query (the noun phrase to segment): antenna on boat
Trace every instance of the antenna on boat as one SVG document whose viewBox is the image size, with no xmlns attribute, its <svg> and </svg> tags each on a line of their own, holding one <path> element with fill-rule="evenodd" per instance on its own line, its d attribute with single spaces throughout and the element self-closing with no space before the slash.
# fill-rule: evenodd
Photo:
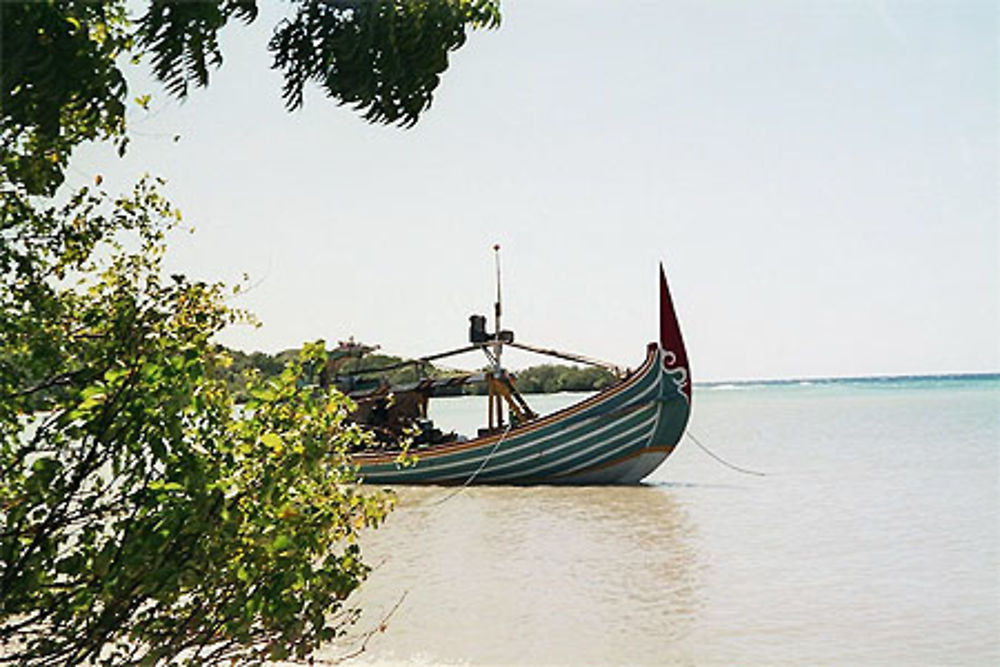
<svg viewBox="0 0 1000 667">
<path fill-rule="evenodd" d="M 500 359 L 502 351 L 502 345 L 500 337 L 501 327 L 501 314 L 502 310 L 501 285 L 500 244 L 494 244 L 493 248 L 495 255 L 496 277 L 495 325 L 494 330 L 495 343 L 493 347 L 495 359 L 494 367 L 496 372 L 500 372 L 501 368 Z"/>
</svg>

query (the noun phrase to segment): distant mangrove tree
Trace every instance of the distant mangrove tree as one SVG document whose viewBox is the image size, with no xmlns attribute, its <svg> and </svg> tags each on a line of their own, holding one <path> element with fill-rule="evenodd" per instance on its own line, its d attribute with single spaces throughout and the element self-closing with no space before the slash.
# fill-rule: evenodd
<svg viewBox="0 0 1000 667">
<path fill-rule="evenodd" d="M 572 366 L 561 364 L 541 364 L 514 372 L 518 389 L 524 394 L 555 393 L 569 391 L 600 391 L 617 381 L 614 374 L 604 368 Z M 427 362 L 418 362 L 397 356 L 375 353 L 358 358 L 352 358 L 340 367 L 340 373 L 344 376 L 365 372 L 374 369 L 403 365 L 378 375 L 390 385 L 404 384 L 422 378 L 442 378 L 460 372 L 439 367 Z M 245 372 L 253 368 L 264 378 L 276 377 L 281 373 L 286 363 L 297 358 L 299 351 L 293 348 L 273 354 L 257 351 L 249 353 L 228 348 L 226 352 L 232 360 L 232 364 L 217 371 L 240 402 L 248 398 L 245 383 Z M 485 386 L 465 385 L 461 390 L 467 394 L 485 393 Z"/>
</svg>

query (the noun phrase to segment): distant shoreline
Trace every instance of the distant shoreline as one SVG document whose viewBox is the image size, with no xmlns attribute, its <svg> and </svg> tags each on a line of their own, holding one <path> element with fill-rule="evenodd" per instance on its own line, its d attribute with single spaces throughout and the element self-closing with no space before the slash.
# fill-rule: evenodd
<svg viewBox="0 0 1000 667">
<path fill-rule="evenodd" d="M 918 374 L 858 376 L 830 377 L 810 377 L 779 379 L 752 379 L 694 382 L 694 387 L 714 387 L 730 385 L 752 385 L 756 386 L 769 385 L 833 384 L 842 383 L 863 383 L 870 384 L 915 381 L 967 381 L 1000 380 L 1000 372 L 978 372 L 974 373 Z"/>
<path fill-rule="evenodd" d="M 847 376 L 839 377 L 811 377 L 694 381 L 693 386 L 699 389 L 766 387 L 849 384 L 869 386 L 910 382 L 976 382 L 1000 380 L 1000 370 L 987 372 Z M 541 364 L 513 370 L 520 393 L 527 395 L 541 395 L 571 392 L 598 392 L 615 384 L 617 380 L 607 369 L 563 364 Z M 220 372 L 238 399 L 245 399 L 243 371 L 254 368 L 266 378 L 280 373 L 287 362 L 299 354 L 296 348 L 273 354 L 258 351 L 249 353 L 229 348 L 225 350 L 233 359 L 232 365 Z M 450 371 L 436 368 L 430 363 L 411 365 L 418 361 L 376 352 L 350 362 L 350 368 L 343 369 L 345 376 L 381 367 L 396 367 L 383 378 L 391 385 L 413 382 L 417 373 L 432 377 L 446 377 Z M 466 387 L 460 392 L 465 395 L 484 394 L 486 389 Z M 697 365 L 693 373 L 697 378 Z"/>
</svg>

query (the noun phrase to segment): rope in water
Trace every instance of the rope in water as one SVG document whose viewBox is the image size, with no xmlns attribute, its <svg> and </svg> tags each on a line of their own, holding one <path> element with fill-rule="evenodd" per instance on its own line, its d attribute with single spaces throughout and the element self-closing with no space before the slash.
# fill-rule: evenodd
<svg viewBox="0 0 1000 667">
<path fill-rule="evenodd" d="M 464 482 L 441 499 L 427 504 L 430 506 L 437 506 L 449 500 L 469 486 L 482 471 L 505 439 L 512 428 L 513 424 L 509 423 L 487 456 L 480 465 Z"/>
<path fill-rule="evenodd" d="M 689 430 L 685 433 L 693 442 L 707 454 L 720 463 L 736 471 L 746 474 L 758 476 L 766 476 L 766 473 L 743 468 L 728 462 L 713 452 L 706 446 L 702 443 Z"/>
</svg>

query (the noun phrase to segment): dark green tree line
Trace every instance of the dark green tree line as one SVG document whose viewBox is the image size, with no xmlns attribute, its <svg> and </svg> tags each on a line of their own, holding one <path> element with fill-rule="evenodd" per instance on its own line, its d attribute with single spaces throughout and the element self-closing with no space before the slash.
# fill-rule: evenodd
<svg viewBox="0 0 1000 667">
<path fill-rule="evenodd" d="M 603 389 L 613 384 L 616 380 L 614 374 L 604 368 L 590 367 L 578 367 L 554 364 L 545 364 L 526 368 L 516 373 L 518 389 L 523 393 L 555 393 L 565 391 L 594 391 Z"/>
<path fill-rule="evenodd" d="M 597 367 L 581 367 L 562 364 L 542 364 L 515 371 L 517 387 L 523 393 L 554 393 L 566 391 L 599 391 L 615 383 L 617 379 L 611 371 Z M 288 350 L 274 354 L 257 351 L 250 353 L 229 349 L 224 352 L 233 360 L 231 364 L 219 371 L 219 376 L 227 382 L 238 400 L 245 400 L 248 396 L 245 387 L 245 373 L 252 369 L 265 378 L 277 376 L 283 368 L 286 361 L 297 356 L 299 350 Z M 348 376 L 369 370 L 396 365 L 401 366 L 389 372 L 369 376 L 392 385 L 402 384 L 426 377 L 444 377 L 458 372 L 441 369 L 428 362 L 417 364 L 403 365 L 407 360 L 401 357 L 376 353 L 350 360 L 341 367 L 342 375 Z M 485 386 L 467 385 L 461 390 L 465 393 L 486 394 Z"/>
</svg>

